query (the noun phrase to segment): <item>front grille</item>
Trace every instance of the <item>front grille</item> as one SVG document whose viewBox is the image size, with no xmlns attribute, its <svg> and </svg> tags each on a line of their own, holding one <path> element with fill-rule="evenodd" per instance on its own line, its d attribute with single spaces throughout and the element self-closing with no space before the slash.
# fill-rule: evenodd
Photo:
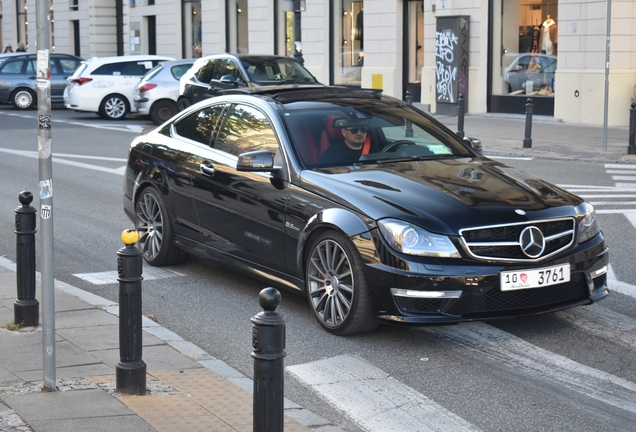
<svg viewBox="0 0 636 432">
<path fill-rule="evenodd" d="M 442 307 L 442 304 L 449 300 L 443 299 L 435 299 L 413 298 L 394 296 L 397 305 L 400 310 L 405 313 L 419 314 L 438 313 Z"/>
<path fill-rule="evenodd" d="M 466 229 L 460 231 L 462 243 L 467 252 L 476 259 L 501 261 L 534 262 L 539 261 L 554 255 L 566 249 L 573 244 L 575 231 L 574 218 L 537 221 L 517 224 L 492 226 Z M 545 238 L 545 248 L 541 256 L 536 258 L 530 258 L 523 251 L 520 244 L 520 238 L 522 230 L 533 225 L 540 230 Z"/>
<path fill-rule="evenodd" d="M 568 283 L 539 288 L 503 292 L 497 287 L 477 288 L 467 293 L 463 308 L 463 314 L 480 314 L 492 312 L 512 312 L 521 310 L 562 304 L 584 299 L 588 296 L 587 282 L 582 274 L 574 274 Z"/>
</svg>

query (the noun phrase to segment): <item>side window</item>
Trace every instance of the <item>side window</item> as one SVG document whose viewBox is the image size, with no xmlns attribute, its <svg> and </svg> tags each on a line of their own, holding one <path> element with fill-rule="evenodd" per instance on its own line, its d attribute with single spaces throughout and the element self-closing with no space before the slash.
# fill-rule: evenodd
<svg viewBox="0 0 636 432">
<path fill-rule="evenodd" d="M 110 64 L 106 64 L 99 67 L 91 74 L 93 75 L 122 75 L 122 63 L 112 63 Z"/>
<path fill-rule="evenodd" d="M 177 134 L 180 136 L 209 146 L 215 129 L 216 124 L 223 109 L 223 104 L 205 108 L 191 114 L 178 122 L 175 126 Z"/>
<path fill-rule="evenodd" d="M 21 73 L 23 65 L 24 65 L 24 60 L 20 60 L 16 61 L 7 61 L 4 65 L 0 70 L 0 74 L 16 74 Z"/>
<path fill-rule="evenodd" d="M 155 66 L 152 61 L 148 60 L 149 61 L 133 61 L 124 63 L 122 74 L 126 76 L 142 76 L 144 75 Z"/>
<path fill-rule="evenodd" d="M 173 66 L 170 71 L 171 71 L 172 76 L 177 80 L 178 80 L 190 69 L 191 65 L 189 64 L 185 64 L 181 65 Z"/>
<path fill-rule="evenodd" d="M 225 59 L 221 59 L 216 62 L 212 79 L 220 80 L 222 76 L 229 75 L 236 79 L 239 75 L 238 72 L 238 68 L 235 62 L 231 60 Z"/>
<path fill-rule="evenodd" d="M 196 74 L 198 80 L 203 83 L 209 84 L 211 80 L 213 75 L 214 65 L 217 62 L 214 60 L 210 60 L 202 66 Z"/>
<path fill-rule="evenodd" d="M 36 68 L 37 68 L 36 60 L 34 58 L 33 60 L 29 60 L 28 59 L 25 73 L 35 75 L 37 72 Z M 58 74 L 58 68 L 54 60 L 52 58 L 49 65 L 51 75 L 52 74 Z"/>
<path fill-rule="evenodd" d="M 59 62 L 63 72 L 61 73 L 66 74 L 71 74 L 76 70 L 80 63 L 78 60 L 72 59 L 59 59 Z"/>
<path fill-rule="evenodd" d="M 248 106 L 239 104 L 235 104 L 230 109 L 221 128 L 215 147 L 215 148 L 237 156 L 242 153 L 257 150 L 267 149 L 274 155 L 278 150 L 278 142 L 274 131 L 268 119 L 262 112 L 255 108 Z"/>
</svg>

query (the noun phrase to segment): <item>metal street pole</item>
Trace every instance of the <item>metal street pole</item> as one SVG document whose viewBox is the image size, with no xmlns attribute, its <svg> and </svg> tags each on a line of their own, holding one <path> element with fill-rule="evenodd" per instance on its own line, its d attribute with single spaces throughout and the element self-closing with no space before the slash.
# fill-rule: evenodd
<svg viewBox="0 0 636 432">
<path fill-rule="evenodd" d="M 40 251 L 42 306 L 43 390 L 47 392 L 56 391 L 55 346 L 55 322 L 53 248 L 53 195 L 52 172 L 51 121 L 51 86 L 49 66 L 50 59 L 49 38 L 50 33 L 49 0 L 37 0 L 36 7 L 37 92 L 38 118 L 38 151 L 39 173 L 40 217 L 40 236 L 41 244 Z"/>
<path fill-rule="evenodd" d="M 607 0 L 607 7 L 606 30 L 606 44 L 605 67 L 605 75 L 604 98 L 603 142 L 603 151 L 607 150 L 608 105 L 609 91 L 609 79 L 610 43 L 611 21 L 611 0 Z"/>
<path fill-rule="evenodd" d="M 300 64 L 304 64 L 304 60 L 302 56 L 301 33 L 301 0 L 294 0 L 293 6 L 295 23 L 294 28 L 294 57 Z"/>
</svg>

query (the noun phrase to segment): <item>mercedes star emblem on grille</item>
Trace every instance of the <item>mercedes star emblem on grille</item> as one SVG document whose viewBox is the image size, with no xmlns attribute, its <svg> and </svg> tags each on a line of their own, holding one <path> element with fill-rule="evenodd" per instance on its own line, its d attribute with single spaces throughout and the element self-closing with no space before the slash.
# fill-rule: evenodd
<svg viewBox="0 0 636 432">
<path fill-rule="evenodd" d="M 541 230 L 534 226 L 530 226 L 525 228 L 521 233 L 519 239 L 520 244 L 523 251 L 528 257 L 532 258 L 536 258 L 540 256 L 543 252 L 545 248 L 545 240 Z"/>
</svg>

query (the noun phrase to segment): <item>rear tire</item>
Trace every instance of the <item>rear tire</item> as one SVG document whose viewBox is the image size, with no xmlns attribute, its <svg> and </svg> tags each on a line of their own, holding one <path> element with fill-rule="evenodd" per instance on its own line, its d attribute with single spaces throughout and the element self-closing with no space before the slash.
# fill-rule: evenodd
<svg viewBox="0 0 636 432">
<path fill-rule="evenodd" d="M 100 116 L 105 119 L 112 120 L 120 120 L 126 117 L 130 110 L 128 102 L 124 96 L 117 94 L 111 94 L 104 98 L 100 105 L 99 112 Z"/>
<path fill-rule="evenodd" d="M 150 186 L 142 191 L 135 205 L 135 227 L 139 234 L 139 247 L 142 252 L 143 257 L 151 266 L 161 266 L 177 264 L 184 262 L 189 255 L 177 248 L 174 244 L 174 236 L 170 220 L 160 192 Z"/>
<path fill-rule="evenodd" d="M 318 321 L 325 330 L 335 335 L 350 335 L 369 332 L 378 326 L 378 322 L 372 314 L 372 303 L 370 292 L 361 257 L 349 239 L 335 231 L 327 231 L 318 236 L 312 244 L 307 260 L 305 269 L 306 291 L 309 303 Z"/>
<path fill-rule="evenodd" d="M 170 100 L 159 100 L 153 104 L 150 110 L 150 115 L 151 119 L 155 124 L 159 125 L 163 123 L 169 119 L 173 116 L 178 112 L 177 104 Z"/>
<path fill-rule="evenodd" d="M 33 109 L 36 105 L 36 97 L 33 91 L 29 89 L 25 88 L 22 88 L 15 90 L 11 97 L 12 104 L 15 109 L 24 110 L 28 110 Z"/>
</svg>

